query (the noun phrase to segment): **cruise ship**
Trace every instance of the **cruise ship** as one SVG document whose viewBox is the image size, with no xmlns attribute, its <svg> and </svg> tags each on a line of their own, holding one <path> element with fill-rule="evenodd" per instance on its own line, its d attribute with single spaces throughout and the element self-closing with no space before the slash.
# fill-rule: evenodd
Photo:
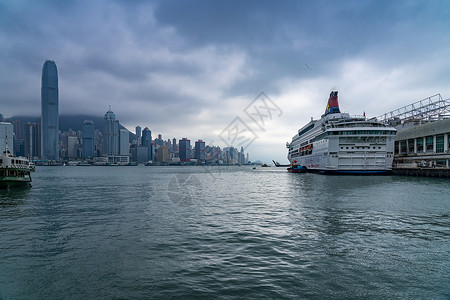
<svg viewBox="0 0 450 300">
<path fill-rule="evenodd" d="M 290 143 L 285 144 L 288 149 L 288 159 L 292 165 L 287 169 L 291 172 L 304 172 L 305 168 L 309 172 L 316 172 L 326 174 L 383 174 L 391 172 L 394 153 L 394 148 L 396 129 L 385 125 L 374 118 L 368 120 L 365 116 L 351 116 L 347 113 L 341 113 L 339 108 L 337 91 L 332 91 L 328 100 L 325 112 L 318 121 L 313 119 L 299 130 Z"/>
</svg>

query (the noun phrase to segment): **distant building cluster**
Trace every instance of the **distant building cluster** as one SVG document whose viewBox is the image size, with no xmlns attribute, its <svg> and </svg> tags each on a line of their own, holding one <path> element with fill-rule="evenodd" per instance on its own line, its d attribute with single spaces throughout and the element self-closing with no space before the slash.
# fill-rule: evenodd
<svg viewBox="0 0 450 300">
<path fill-rule="evenodd" d="M 147 126 L 143 129 L 137 125 L 134 134 L 122 127 L 110 107 L 104 116 L 103 124 L 96 124 L 91 120 L 85 120 L 82 125 L 82 130 L 75 131 L 71 130 L 61 132 L 59 128 L 59 117 L 58 108 L 59 104 L 58 77 L 56 64 L 52 61 L 45 61 L 42 72 L 41 101 L 41 122 L 34 123 L 17 120 L 12 123 L 0 122 L 0 148 L 5 146 L 5 133 L 8 137 L 8 146 L 11 152 L 18 156 L 25 156 L 39 164 L 51 164 L 65 162 L 76 162 L 94 164 L 115 164 L 119 165 L 136 164 L 221 164 L 229 165 L 245 164 L 249 162 L 248 154 L 244 154 L 243 147 L 239 150 L 233 147 L 222 148 L 215 146 L 208 146 L 203 140 L 198 140 L 193 143 L 187 138 L 163 140 L 161 133 L 153 140 L 151 131 Z"/>
</svg>

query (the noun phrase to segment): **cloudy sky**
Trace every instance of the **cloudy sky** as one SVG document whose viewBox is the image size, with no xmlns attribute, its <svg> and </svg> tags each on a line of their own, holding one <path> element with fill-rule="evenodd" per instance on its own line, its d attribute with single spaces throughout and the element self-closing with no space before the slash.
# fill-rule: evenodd
<svg viewBox="0 0 450 300">
<path fill-rule="evenodd" d="M 40 114 L 40 79 L 43 62 L 48 59 L 56 62 L 59 74 L 60 114 L 83 114 L 104 115 L 110 104 L 119 121 L 131 131 L 138 125 L 150 128 L 154 134 L 162 133 L 164 139 L 188 137 L 192 140 L 202 139 L 211 144 L 223 146 L 230 142 L 239 147 L 239 139 L 229 140 L 228 129 L 251 132 L 255 139 L 247 148 L 251 159 L 287 161 L 285 144 L 311 117 L 320 118 L 331 90 L 338 90 L 341 110 L 358 115 L 376 116 L 438 93 L 445 99 L 450 98 L 450 1 L 420 1 L 233 1 L 166 0 L 162 1 L 62 1 L 0 0 L 0 112 L 5 116 Z M 261 98 L 254 99 L 262 92 L 268 96 L 273 109 L 261 108 Z M 245 113 L 258 107 L 265 124 L 258 123 L 258 116 Z"/>
</svg>

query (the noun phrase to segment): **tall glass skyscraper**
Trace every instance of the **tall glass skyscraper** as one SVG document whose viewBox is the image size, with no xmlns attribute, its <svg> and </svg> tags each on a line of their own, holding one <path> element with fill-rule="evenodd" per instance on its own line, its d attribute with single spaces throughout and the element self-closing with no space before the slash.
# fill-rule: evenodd
<svg viewBox="0 0 450 300">
<path fill-rule="evenodd" d="M 104 118 L 103 135 L 103 155 L 119 155 L 119 121 L 115 119 L 115 114 L 109 109 Z"/>
<path fill-rule="evenodd" d="M 45 160 L 59 160 L 58 138 L 59 128 L 59 120 L 58 105 L 59 101 L 58 92 L 58 79 L 57 68 L 55 62 L 46 60 L 43 66 L 42 73 L 41 98 L 41 158 Z"/>
<path fill-rule="evenodd" d="M 179 140 L 179 155 L 180 161 L 185 162 L 190 162 L 191 152 L 190 140 L 189 140 L 186 138 L 181 138 L 183 139 Z"/>
<path fill-rule="evenodd" d="M 154 152 L 152 143 L 152 139 L 151 130 L 147 127 L 142 130 L 142 142 L 141 144 L 146 147 L 147 147 L 148 151 L 148 160 L 154 161 Z"/>
<path fill-rule="evenodd" d="M 94 132 L 94 124 L 92 120 L 85 120 L 83 125 L 82 132 L 83 155 L 83 157 L 87 158 L 88 157 L 94 157 L 94 137 L 95 139 Z"/>
</svg>

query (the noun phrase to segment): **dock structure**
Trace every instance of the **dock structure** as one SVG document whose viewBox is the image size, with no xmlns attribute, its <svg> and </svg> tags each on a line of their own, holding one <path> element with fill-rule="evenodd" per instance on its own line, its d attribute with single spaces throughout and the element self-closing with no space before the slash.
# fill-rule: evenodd
<svg viewBox="0 0 450 300">
<path fill-rule="evenodd" d="M 399 175 L 421 176 L 434 177 L 450 177 L 450 99 L 444 100 L 439 93 L 432 96 L 396 110 L 389 112 L 376 118 L 393 126 L 398 130 L 395 143 L 393 169 L 393 173 Z"/>
</svg>

